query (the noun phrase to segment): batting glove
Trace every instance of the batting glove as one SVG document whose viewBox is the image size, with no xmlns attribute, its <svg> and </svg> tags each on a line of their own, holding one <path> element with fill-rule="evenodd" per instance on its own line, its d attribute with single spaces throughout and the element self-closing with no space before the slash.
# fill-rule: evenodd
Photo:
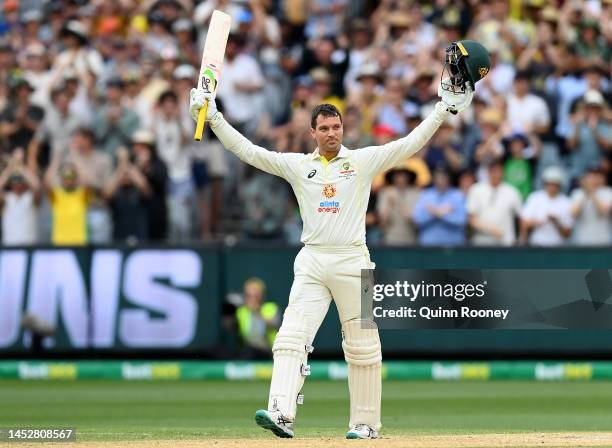
<svg viewBox="0 0 612 448">
<path fill-rule="evenodd" d="M 457 93 L 447 90 L 442 89 L 442 84 L 438 88 L 438 95 L 443 103 L 447 106 L 447 110 L 454 114 L 461 112 L 468 108 L 470 106 L 474 93 L 470 86 L 466 86 L 466 91 L 463 93 L 457 92 Z M 450 84 L 450 79 L 448 78 L 443 81 L 443 83 Z"/>
<path fill-rule="evenodd" d="M 194 88 L 192 88 L 190 92 L 190 113 L 193 119 L 197 122 L 200 109 L 203 107 L 208 99 L 208 106 L 206 116 L 206 121 L 210 121 L 214 116 L 217 112 L 217 109 L 215 101 L 210 93 L 206 93 L 202 90 Z"/>
</svg>

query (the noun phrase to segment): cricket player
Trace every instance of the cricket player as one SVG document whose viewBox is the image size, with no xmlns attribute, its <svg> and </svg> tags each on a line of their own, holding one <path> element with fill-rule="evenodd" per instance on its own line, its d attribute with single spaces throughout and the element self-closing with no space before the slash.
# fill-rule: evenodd
<svg viewBox="0 0 612 448">
<path fill-rule="evenodd" d="M 463 111 L 471 104 L 475 82 L 485 76 L 490 66 L 487 51 L 474 41 L 461 41 L 452 44 L 447 50 L 445 67 L 450 76 L 442 81 L 438 91 L 441 99 L 430 114 L 409 135 L 382 146 L 350 150 L 342 145 L 343 125 L 341 113 L 331 104 L 320 104 L 313 109 L 311 119 L 311 134 L 318 147 L 310 154 L 273 152 L 253 144 L 230 125 L 218 111 L 211 95 L 193 88 L 190 95 L 190 112 L 196 121 L 201 107 L 208 101 L 206 120 L 222 144 L 244 162 L 289 182 L 297 199 L 303 223 L 302 241 L 304 246 L 297 255 L 294 265 L 294 280 L 281 326 L 273 345 L 274 362 L 267 409 L 258 410 L 255 415 L 256 423 L 279 437 L 290 438 L 294 436 L 293 423 L 296 416 L 296 406 L 303 398 L 300 391 L 310 371 L 307 361 L 315 335 L 327 312 L 332 299 L 336 302 L 342 329 L 342 346 L 347 364 L 350 400 L 350 417 L 348 439 L 376 439 L 381 426 L 381 373 L 382 357 L 378 329 L 372 319 L 363 319 L 361 309 L 361 269 L 374 269 L 366 246 L 365 219 L 372 179 L 378 174 L 391 168 L 420 150 L 429 140 L 449 114 Z"/>
</svg>

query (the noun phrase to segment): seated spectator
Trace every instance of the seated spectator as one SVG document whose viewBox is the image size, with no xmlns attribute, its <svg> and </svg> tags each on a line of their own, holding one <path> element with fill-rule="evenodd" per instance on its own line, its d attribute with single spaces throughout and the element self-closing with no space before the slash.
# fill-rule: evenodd
<svg viewBox="0 0 612 448">
<path fill-rule="evenodd" d="M 339 110 L 341 114 L 344 114 L 345 108 L 345 103 L 342 98 L 334 94 L 332 87 L 332 78 L 327 69 L 318 66 L 309 72 L 309 76 L 313 84 L 311 93 L 315 98 L 317 104 L 325 103 L 334 105 Z"/>
<path fill-rule="evenodd" d="M 444 121 L 427 146 L 424 150 L 424 159 L 431 171 L 441 165 L 448 166 L 455 175 L 463 168 L 465 162 L 461 145 L 457 140 L 459 121 L 449 118 Z"/>
<path fill-rule="evenodd" d="M 248 357 L 270 357 L 272 345 L 280 325 L 281 314 L 276 303 L 264 301 L 266 285 L 260 278 L 249 278 L 244 285 L 244 305 L 240 306 L 236 311 L 236 318 L 241 339 Z"/>
<path fill-rule="evenodd" d="M 416 241 L 415 230 L 413 226 L 412 218 L 413 210 L 421 191 L 416 186 L 416 174 L 412 171 L 400 167 L 389 171 L 385 175 L 387 185 L 381 188 L 378 194 L 377 209 L 379 221 L 379 225 L 382 231 L 382 239 L 384 244 L 389 245 L 413 245 Z"/>
<path fill-rule="evenodd" d="M 40 182 L 36 176 L 24 163 L 24 155 L 22 149 L 14 152 L 10 161 L 0 175 L 0 205 L 2 212 L 2 244 L 7 245 L 22 245 L 37 244 L 38 240 L 38 218 L 37 209 L 40 198 Z"/>
<path fill-rule="evenodd" d="M 89 182 L 86 171 L 81 163 L 77 160 L 61 162 L 65 157 L 61 152 L 53 158 L 45 176 L 45 183 L 49 196 L 52 212 L 52 229 L 51 240 L 54 245 L 85 245 L 89 241 L 87 225 L 87 211 L 90 199 L 90 194 L 87 186 Z M 59 184 L 57 181 L 59 176 Z"/>
<path fill-rule="evenodd" d="M 445 170 L 438 168 L 433 174 L 433 187 L 423 191 L 420 195 L 414 208 L 413 219 L 419 230 L 418 240 L 421 245 L 438 245 L 443 246 L 462 245 L 465 241 L 465 227 L 467 219 L 465 204 L 465 197 L 461 191 L 451 186 L 449 173 Z"/>
<path fill-rule="evenodd" d="M 570 160 L 571 166 L 571 170 L 570 174 L 572 179 L 580 178 L 586 171 L 588 167 L 599 163 L 604 154 L 612 149 L 612 142 L 611 127 L 603 115 L 605 102 L 601 93 L 596 90 L 588 90 L 583 97 L 583 106 L 579 106 L 579 109 L 572 118 L 574 124 L 571 135 L 567 141 L 567 147 L 571 152 Z"/>
<path fill-rule="evenodd" d="M 612 207 L 612 188 L 607 186 L 604 171 L 597 167 L 592 167 L 582 176 L 580 188 L 575 189 L 571 196 L 572 207 L 571 211 L 575 221 L 572 237 L 573 243 L 577 245 L 612 245 L 612 217 L 611 213 Z"/>
<path fill-rule="evenodd" d="M 488 166 L 488 179 L 477 183 L 470 188 L 467 198 L 467 208 L 469 215 L 469 223 L 472 230 L 471 241 L 472 245 L 501 245 L 508 246 L 514 244 L 516 239 L 515 218 L 519 217 L 521 206 L 521 198 L 516 188 L 502 181 L 503 175 L 503 162 L 496 161 Z"/>
<path fill-rule="evenodd" d="M 550 166 L 544 171 L 542 178 L 545 189 L 536 191 L 530 194 L 521 212 L 521 219 L 520 242 L 524 244 L 528 242 L 532 245 L 543 246 L 554 246 L 563 245 L 570 235 L 573 222 L 571 211 L 571 203 L 568 197 L 561 192 L 564 176 L 563 170 L 556 166 Z"/>
</svg>

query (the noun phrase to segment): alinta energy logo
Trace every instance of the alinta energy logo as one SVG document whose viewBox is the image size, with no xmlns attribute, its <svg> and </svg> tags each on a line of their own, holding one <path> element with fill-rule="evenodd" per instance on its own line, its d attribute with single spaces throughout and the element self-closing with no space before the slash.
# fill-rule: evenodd
<svg viewBox="0 0 612 448">
<path fill-rule="evenodd" d="M 323 188 L 323 196 L 328 199 L 333 198 L 336 194 L 336 189 L 335 185 L 331 184 L 325 184 Z"/>
</svg>

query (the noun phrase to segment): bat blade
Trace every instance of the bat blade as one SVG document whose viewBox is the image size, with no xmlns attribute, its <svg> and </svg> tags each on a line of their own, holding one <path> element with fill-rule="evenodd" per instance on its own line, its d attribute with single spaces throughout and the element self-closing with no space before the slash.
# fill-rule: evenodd
<svg viewBox="0 0 612 448">
<path fill-rule="evenodd" d="M 213 98 L 215 97 L 221 74 L 226 46 L 231 26 L 231 17 L 227 14 L 215 9 L 212 15 L 208 31 L 205 42 L 199 75 L 197 88 L 207 93 L 211 93 Z M 194 138 L 195 141 L 201 141 L 203 132 L 206 114 L 206 107 L 202 107 L 198 117 L 198 121 Z"/>
</svg>

